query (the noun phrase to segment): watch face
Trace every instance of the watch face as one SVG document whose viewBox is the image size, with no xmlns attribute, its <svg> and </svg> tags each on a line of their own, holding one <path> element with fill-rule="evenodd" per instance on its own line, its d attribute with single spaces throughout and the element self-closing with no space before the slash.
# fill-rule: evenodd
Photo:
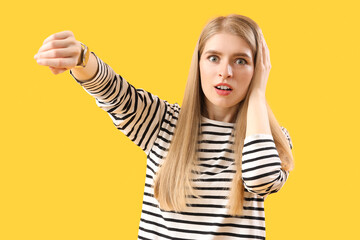
<svg viewBox="0 0 360 240">
<path fill-rule="evenodd" d="M 85 67 L 89 59 L 90 53 L 90 52 L 87 46 L 86 47 L 84 51 L 83 60 L 84 67 Z"/>
</svg>

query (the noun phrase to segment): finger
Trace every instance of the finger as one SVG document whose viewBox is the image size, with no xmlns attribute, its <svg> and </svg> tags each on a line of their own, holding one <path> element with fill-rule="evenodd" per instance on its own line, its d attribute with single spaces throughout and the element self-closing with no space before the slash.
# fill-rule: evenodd
<svg viewBox="0 0 360 240">
<path fill-rule="evenodd" d="M 56 75 L 57 74 L 59 74 L 67 70 L 66 68 L 59 68 L 49 67 L 52 72 L 52 73 Z"/>
<path fill-rule="evenodd" d="M 71 36 L 73 36 L 73 33 L 70 31 L 61 31 L 63 32 L 59 32 L 51 35 L 47 38 L 44 40 L 43 44 L 45 44 L 49 42 L 49 41 L 56 40 L 65 39 Z"/>
<path fill-rule="evenodd" d="M 62 48 L 66 48 L 70 44 L 68 40 L 56 40 L 48 42 L 47 43 L 42 45 L 39 49 L 38 52 L 42 52 L 53 49 Z"/>
<path fill-rule="evenodd" d="M 263 46 L 263 62 L 264 66 L 267 66 L 268 61 L 267 46 L 264 38 L 262 38 Z"/>
<path fill-rule="evenodd" d="M 76 60 L 73 59 L 75 58 L 42 58 L 37 60 L 37 63 L 40 65 L 58 68 L 69 68 L 73 67 L 77 64 Z"/>
<path fill-rule="evenodd" d="M 265 66 L 267 66 L 271 68 L 270 57 L 269 49 L 265 40 L 265 38 L 263 38 L 264 48 L 264 62 Z"/>
<path fill-rule="evenodd" d="M 45 51 L 38 52 L 35 57 L 35 59 L 48 58 L 63 58 L 70 57 L 74 56 L 80 52 L 80 50 L 74 47 L 70 48 L 56 49 L 52 49 Z"/>
<path fill-rule="evenodd" d="M 263 64 L 264 67 L 268 66 L 269 60 L 269 54 L 267 45 L 263 36 L 261 32 L 260 42 L 261 48 L 261 53 L 262 57 L 261 64 Z"/>
<path fill-rule="evenodd" d="M 263 45 L 267 46 L 264 36 L 262 31 L 260 29 L 260 41 L 261 41 Z"/>
<path fill-rule="evenodd" d="M 261 39 L 260 38 L 258 49 L 256 63 L 258 67 L 261 63 L 262 65 L 263 59 L 262 61 L 263 55 L 263 44 Z"/>
<path fill-rule="evenodd" d="M 267 60 L 269 68 L 271 68 L 270 54 L 269 48 L 267 47 L 266 46 L 267 54 Z"/>
<path fill-rule="evenodd" d="M 266 53 L 269 53 L 269 50 L 266 42 L 263 34 L 261 30 L 260 29 L 261 39 L 266 50 Z"/>
</svg>

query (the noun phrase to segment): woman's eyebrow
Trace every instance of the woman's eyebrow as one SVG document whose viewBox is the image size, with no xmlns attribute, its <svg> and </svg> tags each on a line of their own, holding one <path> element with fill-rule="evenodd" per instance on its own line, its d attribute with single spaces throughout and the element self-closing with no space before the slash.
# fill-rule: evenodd
<svg viewBox="0 0 360 240">
<path fill-rule="evenodd" d="M 222 55 L 222 53 L 218 51 L 214 50 L 209 50 L 204 53 L 206 54 L 213 54 Z M 235 56 L 241 56 L 246 57 L 250 59 L 252 58 L 247 54 L 242 52 L 239 53 L 236 53 L 232 55 Z"/>
</svg>

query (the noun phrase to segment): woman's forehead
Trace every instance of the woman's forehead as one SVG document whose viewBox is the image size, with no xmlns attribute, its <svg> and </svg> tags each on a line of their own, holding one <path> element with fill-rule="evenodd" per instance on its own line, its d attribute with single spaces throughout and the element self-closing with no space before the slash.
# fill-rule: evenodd
<svg viewBox="0 0 360 240">
<path fill-rule="evenodd" d="M 238 55 L 245 54 L 251 57 L 252 53 L 251 49 L 249 45 L 244 39 L 239 36 L 233 34 L 225 33 L 218 33 L 209 38 L 206 42 L 203 50 L 203 54 L 207 53 L 228 54 L 234 55 L 234 54 Z"/>
</svg>

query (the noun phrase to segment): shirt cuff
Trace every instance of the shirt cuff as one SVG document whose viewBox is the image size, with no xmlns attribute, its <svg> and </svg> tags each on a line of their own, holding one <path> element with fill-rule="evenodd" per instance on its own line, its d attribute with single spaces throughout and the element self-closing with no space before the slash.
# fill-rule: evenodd
<svg viewBox="0 0 360 240">
<path fill-rule="evenodd" d="M 273 136 L 270 134 L 252 134 L 254 135 L 250 135 L 246 137 L 244 141 L 244 145 L 250 142 L 258 140 L 272 140 L 274 142 Z"/>
</svg>

